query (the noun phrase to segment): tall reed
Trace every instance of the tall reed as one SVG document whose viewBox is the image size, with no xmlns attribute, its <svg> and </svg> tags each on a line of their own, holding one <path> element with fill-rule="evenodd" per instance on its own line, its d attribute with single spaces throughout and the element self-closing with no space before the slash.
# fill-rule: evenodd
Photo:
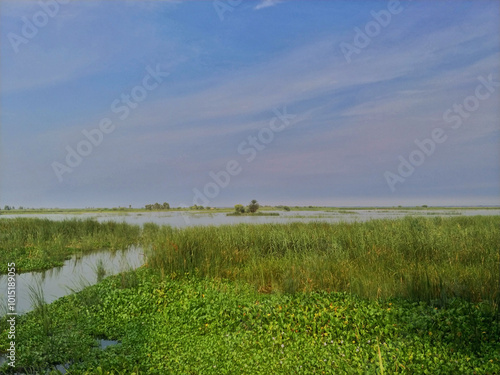
<svg viewBox="0 0 500 375">
<path fill-rule="evenodd" d="M 147 249 L 147 264 L 167 274 L 193 273 L 214 278 L 242 279 L 253 284 L 262 292 L 281 291 L 289 292 L 318 290 L 337 291 L 348 291 L 367 297 L 403 297 L 418 300 L 446 302 L 448 298 L 459 297 L 475 302 L 486 300 L 498 307 L 499 289 L 499 272 L 500 216 L 475 216 L 446 218 L 408 217 L 396 220 L 376 220 L 364 222 L 329 224 L 323 222 L 255 225 L 247 224 L 213 227 L 193 227 L 182 229 L 154 225 L 144 226 L 143 242 Z"/>
<path fill-rule="evenodd" d="M 53 319 L 45 299 L 44 293 L 40 282 L 38 282 L 33 285 L 28 285 L 29 292 L 29 296 L 33 312 L 38 318 L 44 334 L 46 336 L 50 335 L 53 328 Z"/>
<path fill-rule="evenodd" d="M 141 230 L 140 226 L 108 221 L 101 223 L 92 219 L 81 220 L 76 219 L 57 221 L 35 218 L 0 219 L 0 273 L 6 273 L 8 263 L 15 262 L 17 271 L 22 272 L 45 269 L 60 265 L 73 254 L 102 249 L 124 249 L 139 242 Z"/>
</svg>

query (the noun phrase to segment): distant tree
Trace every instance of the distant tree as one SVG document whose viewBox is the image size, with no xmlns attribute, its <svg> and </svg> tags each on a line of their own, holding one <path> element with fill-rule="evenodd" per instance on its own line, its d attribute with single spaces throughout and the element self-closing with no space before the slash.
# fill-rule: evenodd
<svg viewBox="0 0 500 375">
<path fill-rule="evenodd" d="M 145 209 L 148 210 L 152 210 L 152 205 L 151 204 L 147 204 L 146 206 L 145 204 Z"/>
<path fill-rule="evenodd" d="M 7 205 L 5 205 L 4 210 L 11 210 L 11 207 Z"/>
<path fill-rule="evenodd" d="M 170 207 L 169 203 L 165 202 L 164 202 L 162 206 L 163 209 L 170 209 Z"/>
<path fill-rule="evenodd" d="M 237 204 L 233 207 L 235 208 L 235 212 L 238 213 L 245 213 L 245 208 L 244 206 L 240 204 Z"/>
<path fill-rule="evenodd" d="M 286 211 L 290 211 L 291 210 L 290 207 L 286 206 L 285 206 L 282 208 Z"/>
<path fill-rule="evenodd" d="M 153 209 L 156 210 L 160 210 L 162 206 L 158 203 L 156 203 L 153 205 Z"/>
<path fill-rule="evenodd" d="M 254 213 L 258 210 L 260 206 L 257 201 L 258 200 L 254 200 L 256 199 L 252 200 L 248 206 L 248 208 L 249 212 Z"/>
</svg>

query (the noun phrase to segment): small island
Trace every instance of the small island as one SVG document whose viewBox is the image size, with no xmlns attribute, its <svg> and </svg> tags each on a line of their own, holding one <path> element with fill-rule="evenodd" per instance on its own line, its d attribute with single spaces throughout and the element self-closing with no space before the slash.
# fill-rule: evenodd
<svg viewBox="0 0 500 375">
<path fill-rule="evenodd" d="M 279 216 L 279 213 L 275 212 L 257 212 L 257 211 L 260 207 L 259 203 L 255 199 L 250 202 L 250 204 L 246 207 L 240 204 L 237 204 L 234 206 L 235 210 L 234 212 L 226 214 L 226 216 Z"/>
</svg>

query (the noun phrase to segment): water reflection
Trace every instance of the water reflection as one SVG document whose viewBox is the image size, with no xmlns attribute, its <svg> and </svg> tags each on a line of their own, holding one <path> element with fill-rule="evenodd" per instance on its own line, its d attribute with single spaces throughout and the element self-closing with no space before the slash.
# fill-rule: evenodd
<svg viewBox="0 0 500 375">
<path fill-rule="evenodd" d="M 33 290 L 42 290 L 46 302 L 50 303 L 61 297 L 82 289 L 97 282 L 97 274 L 96 265 L 101 261 L 107 276 L 131 269 L 135 269 L 143 264 L 144 260 L 143 250 L 138 247 L 131 247 L 130 249 L 122 251 L 100 251 L 74 257 L 64 262 L 63 266 L 50 269 L 45 271 L 25 273 L 16 275 L 16 295 L 17 299 L 16 310 L 19 314 L 32 310 L 32 305 L 31 300 L 33 296 Z M 3 295 L 7 295 L 7 275 L 0 275 L 0 284 L 3 289 Z M 2 315 L 6 314 L 2 308 Z"/>
</svg>

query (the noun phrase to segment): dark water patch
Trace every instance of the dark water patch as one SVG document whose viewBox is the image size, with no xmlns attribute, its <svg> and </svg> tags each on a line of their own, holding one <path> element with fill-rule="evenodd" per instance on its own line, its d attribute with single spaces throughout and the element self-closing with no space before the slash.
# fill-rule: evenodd
<svg viewBox="0 0 500 375">
<path fill-rule="evenodd" d="M 119 341 L 115 340 L 110 340 L 102 339 L 100 340 L 99 341 L 99 345 L 101 350 L 103 350 L 110 346 L 118 345 L 120 344 Z"/>
</svg>

